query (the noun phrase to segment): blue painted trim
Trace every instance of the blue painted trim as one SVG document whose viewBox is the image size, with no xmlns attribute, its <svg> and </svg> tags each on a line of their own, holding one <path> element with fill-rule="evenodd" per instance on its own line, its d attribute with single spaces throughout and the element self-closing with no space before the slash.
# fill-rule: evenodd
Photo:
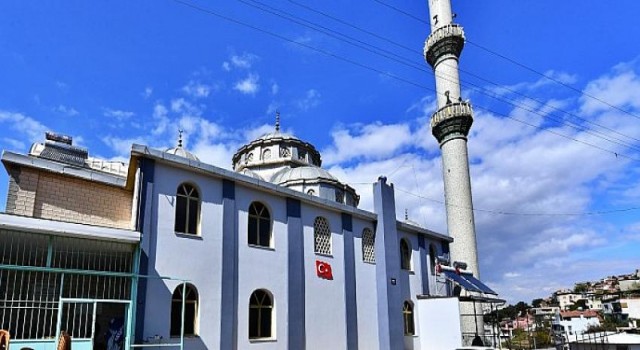
<svg viewBox="0 0 640 350">
<path fill-rule="evenodd" d="M 442 254 L 449 254 L 450 252 L 449 242 L 442 241 Z"/>
<path fill-rule="evenodd" d="M 400 286 L 391 284 L 392 279 L 398 279 L 400 271 L 400 262 L 394 192 L 393 187 L 386 183 L 386 178 L 381 177 L 374 187 L 374 210 L 378 217 L 377 219 L 375 245 L 376 267 L 377 308 L 378 324 L 378 338 L 379 350 L 389 350 L 402 349 L 404 345 L 404 337 L 402 313 L 402 304 L 403 300 Z"/>
<path fill-rule="evenodd" d="M 235 205 L 235 200 L 228 198 L 223 198 L 223 215 L 222 252 L 221 294 L 220 337 L 220 349 L 237 349 L 238 329 L 238 250 L 239 241 L 237 229 L 237 211 Z"/>
<path fill-rule="evenodd" d="M 150 203 L 147 203 L 149 184 L 153 184 L 155 175 L 155 160 L 144 158 L 140 158 L 138 165 L 140 172 L 140 192 L 138 198 L 138 203 L 135 203 L 138 207 L 136 223 L 136 230 L 140 232 L 141 236 L 141 240 L 147 240 L 151 239 L 151 232 L 153 231 L 150 227 L 148 232 L 145 232 L 143 226 L 145 221 L 146 209 Z M 135 308 L 135 332 L 134 337 L 137 344 L 143 341 L 143 334 L 145 318 L 145 303 L 148 279 L 144 278 L 139 280 L 136 293 L 137 297 Z M 141 249 L 139 256 L 139 272 L 135 272 L 143 275 L 148 275 L 149 269 L 149 259 L 148 252 Z M 155 249 L 154 246 L 149 249 Z"/>
<path fill-rule="evenodd" d="M 353 230 L 353 223 L 352 216 L 346 213 L 342 213 L 341 216 L 342 220 L 342 229 L 348 231 L 352 232 Z"/>
<path fill-rule="evenodd" d="M 422 290 L 422 295 L 429 295 L 429 268 L 428 264 L 427 259 L 428 250 L 425 237 L 421 235 L 418 238 L 419 251 L 420 263 L 420 275 Z"/>
<path fill-rule="evenodd" d="M 352 230 L 352 216 L 342 212 L 342 221 L 344 245 L 345 289 L 346 315 L 346 325 L 347 349 L 358 349 L 358 331 L 357 306 L 356 283 L 355 258 L 355 251 L 354 236 Z"/>
<path fill-rule="evenodd" d="M 222 186 L 223 186 L 222 190 L 223 198 L 227 199 L 231 199 L 234 200 L 235 198 L 235 182 L 230 180 L 224 179 L 222 181 Z"/>
<path fill-rule="evenodd" d="M 304 350 L 306 346 L 305 319 L 305 281 L 304 258 L 304 246 L 303 227 L 301 217 L 301 204 L 299 200 L 287 198 L 287 212 L 288 268 L 288 312 L 287 331 L 288 341 L 287 348 Z"/>
<path fill-rule="evenodd" d="M 298 200 L 291 198 L 287 198 L 286 201 L 287 216 L 290 217 L 297 218 L 301 218 L 301 202 Z"/>
</svg>

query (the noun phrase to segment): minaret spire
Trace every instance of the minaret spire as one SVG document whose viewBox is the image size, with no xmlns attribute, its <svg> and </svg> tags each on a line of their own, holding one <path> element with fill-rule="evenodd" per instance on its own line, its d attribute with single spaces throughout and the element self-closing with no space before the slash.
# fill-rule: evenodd
<svg viewBox="0 0 640 350">
<path fill-rule="evenodd" d="M 432 133 L 439 143 L 442 153 L 442 159 L 448 232 L 454 239 L 450 247 L 452 260 L 464 261 L 475 276 L 479 275 L 476 238 L 469 171 L 467 143 L 467 136 L 473 121 L 473 111 L 470 103 L 462 99 L 459 78 L 458 62 L 465 42 L 464 32 L 461 26 L 454 23 L 450 0 L 427 0 L 431 17 L 431 33 L 426 41 L 424 52 L 426 61 L 434 70 L 435 76 L 438 108 L 431 118 Z"/>
<path fill-rule="evenodd" d="M 280 130 L 280 114 L 279 110 L 276 110 L 275 130 L 277 132 L 281 131 Z"/>
</svg>

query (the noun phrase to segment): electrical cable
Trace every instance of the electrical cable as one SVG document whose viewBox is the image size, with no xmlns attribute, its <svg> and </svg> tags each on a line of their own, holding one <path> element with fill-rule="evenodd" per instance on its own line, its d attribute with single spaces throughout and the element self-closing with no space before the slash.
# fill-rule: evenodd
<svg viewBox="0 0 640 350">
<path fill-rule="evenodd" d="M 284 41 L 289 42 L 339 60 L 388 77 L 416 87 L 437 93 L 434 89 L 379 69 L 367 65 L 346 57 L 338 55 L 332 52 L 309 45 L 305 43 L 290 39 L 284 36 L 255 26 L 221 14 L 214 11 L 194 4 L 184 0 L 172 0 L 175 2 L 207 14 L 212 15 L 230 22 L 244 26 L 274 37 Z M 539 127 L 534 125 L 509 116 L 476 105 L 475 108 L 487 111 L 499 116 L 505 117 L 544 131 L 569 139 L 614 155 L 632 160 L 639 161 L 639 160 L 621 153 L 617 152 L 585 142 L 563 134 Z"/>
<path fill-rule="evenodd" d="M 381 56 L 423 72 L 430 72 L 422 66 L 416 66 L 408 59 L 389 51 L 333 30 L 321 25 L 306 20 L 300 17 L 255 0 L 236 0 L 246 5 L 272 14 L 308 28 L 318 31 L 333 38 Z M 577 130 L 583 131 L 594 136 L 615 144 L 634 149 L 640 152 L 640 147 L 627 143 L 620 139 L 613 137 L 618 141 L 615 141 L 603 136 L 601 132 L 589 129 L 574 123 L 569 124 L 563 121 L 538 112 L 512 99 L 507 100 L 503 97 L 496 96 L 477 84 L 470 83 L 460 79 L 461 85 L 471 85 L 476 87 L 474 90 L 486 96 L 509 104 L 513 106 L 538 115 L 544 118 L 550 119 L 558 123 L 567 125 Z M 595 125 L 608 129 L 617 134 L 632 138 L 618 132 L 576 116 L 578 118 Z M 499 85 L 472 73 L 469 74 L 497 86 Z M 559 110 L 567 114 L 572 114 L 551 105 L 545 105 L 554 110 Z M 361 45 L 366 45 L 386 53 L 382 54 Z M 516 93 L 537 102 L 544 103 L 538 100 L 527 96 L 523 94 Z M 439 76 L 444 80 L 455 83 L 455 81 L 444 78 L 441 73 Z M 347 39 L 345 40 L 330 33 L 335 33 Z M 356 44 L 347 40 L 353 40 L 360 44 Z M 387 55 L 397 57 L 398 59 L 393 58 Z M 317 27 L 322 28 L 322 30 L 315 28 Z M 255 4 L 248 3 L 249 1 Z M 266 9 L 260 6 L 266 7 Z"/>
<path fill-rule="evenodd" d="M 564 87 L 601 103 L 607 106 L 630 116 L 640 119 L 639 115 L 632 113 L 584 91 L 574 87 L 526 65 L 477 43 L 474 42 L 467 39 L 466 42 L 476 47 L 511 63 L 517 66 L 527 70 Z M 399 8 L 379 0 L 374 0 L 374 1 L 399 13 L 425 24 L 430 25 L 430 23 Z"/>
</svg>

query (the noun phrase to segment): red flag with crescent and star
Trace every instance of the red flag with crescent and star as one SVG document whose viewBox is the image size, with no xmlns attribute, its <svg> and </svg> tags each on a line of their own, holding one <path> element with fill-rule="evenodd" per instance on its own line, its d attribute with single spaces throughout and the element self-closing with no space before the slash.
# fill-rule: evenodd
<svg viewBox="0 0 640 350">
<path fill-rule="evenodd" d="M 333 278 L 331 266 L 330 264 L 322 261 L 316 260 L 316 268 L 317 276 L 324 279 L 332 280 Z"/>
</svg>

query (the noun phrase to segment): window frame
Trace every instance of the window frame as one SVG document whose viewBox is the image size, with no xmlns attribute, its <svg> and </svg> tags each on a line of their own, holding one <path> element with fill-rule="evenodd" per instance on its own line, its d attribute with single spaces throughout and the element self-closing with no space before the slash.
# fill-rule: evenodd
<svg viewBox="0 0 640 350">
<path fill-rule="evenodd" d="M 403 331 L 405 336 L 416 336 L 415 325 L 415 319 L 413 303 L 409 300 L 405 300 L 403 304 Z"/>
<path fill-rule="evenodd" d="M 195 184 L 188 182 L 184 182 L 180 184 L 176 190 L 174 220 L 174 233 L 195 236 L 200 236 L 201 206 L 202 203 L 199 189 Z M 194 217 L 191 217 L 191 203 L 195 203 L 196 212 Z M 190 232 L 191 219 L 195 220 L 194 228 L 194 232 Z M 184 200 L 184 205 L 183 212 L 179 212 L 180 208 L 180 202 Z M 184 221 L 184 227 L 179 230 L 179 222 Z M 179 215 L 184 215 L 183 221 L 178 219 Z M 184 194 L 179 193 L 181 189 L 184 189 Z"/>
<path fill-rule="evenodd" d="M 267 248 L 273 248 L 274 244 L 273 233 L 273 220 L 268 206 L 259 201 L 252 201 L 247 212 L 247 244 L 252 247 Z M 261 233 L 260 231 L 261 225 L 265 220 L 268 221 L 268 241 L 266 245 L 261 243 Z M 252 209 L 260 205 L 262 209 L 255 214 L 252 213 Z M 252 220 L 255 220 L 255 232 L 251 232 Z M 255 235 L 255 243 L 250 242 L 253 235 Z M 266 216 L 262 216 L 260 215 L 266 212 Z"/>
<path fill-rule="evenodd" d="M 275 299 L 270 291 L 266 289 L 255 289 L 249 297 L 248 312 L 248 340 L 253 341 L 271 340 L 275 339 L 275 324 L 274 320 L 275 314 Z M 263 319 L 263 312 L 268 312 L 268 327 L 265 327 L 262 323 Z M 256 322 L 256 328 L 257 334 L 252 334 L 252 322 Z M 255 321 L 251 318 L 256 316 L 251 310 L 257 310 L 257 316 L 259 318 Z M 269 334 L 265 336 L 260 333 L 266 329 L 268 329 Z M 263 293 L 261 300 L 256 295 L 258 292 Z M 255 299 L 258 303 L 254 305 L 254 295 Z M 268 304 L 263 303 L 268 299 Z"/>
<path fill-rule="evenodd" d="M 200 305 L 199 300 L 199 294 L 197 289 L 193 284 L 187 283 L 180 283 L 174 290 L 171 297 L 170 331 L 169 329 L 170 337 L 181 337 L 182 309 L 182 298 L 183 288 L 186 295 L 185 298 L 184 333 L 184 337 L 195 337 L 199 335 L 199 309 Z M 193 304 L 193 319 L 189 321 L 186 308 Z M 174 320 L 174 311 L 180 311 L 179 320 Z M 192 332 L 188 333 L 187 324 L 191 324 Z M 174 329 L 174 321 L 178 322 L 177 329 Z M 193 299 L 189 297 L 193 295 Z M 177 310 L 173 308 L 177 306 Z"/>
<path fill-rule="evenodd" d="M 429 256 L 430 266 L 430 274 L 435 277 L 437 270 L 436 272 L 437 258 L 437 249 L 433 243 L 429 243 L 429 252 L 430 258 Z"/>
<path fill-rule="evenodd" d="M 413 271 L 412 258 L 412 248 L 410 242 L 405 238 L 401 238 L 400 243 L 400 255 L 401 269 L 408 271 Z"/>
</svg>

